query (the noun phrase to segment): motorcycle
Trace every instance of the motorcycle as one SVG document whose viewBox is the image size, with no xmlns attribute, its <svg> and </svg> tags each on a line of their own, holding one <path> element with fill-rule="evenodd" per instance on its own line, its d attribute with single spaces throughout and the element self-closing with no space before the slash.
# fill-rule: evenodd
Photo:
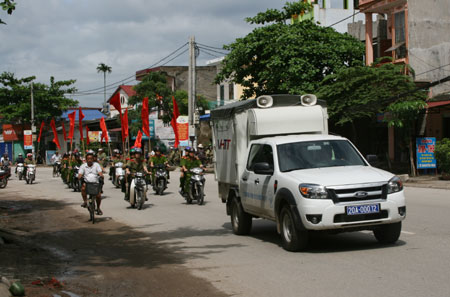
<svg viewBox="0 0 450 297">
<path fill-rule="evenodd" d="M 114 165 L 115 166 L 114 170 L 113 183 L 116 187 L 117 188 L 121 187 L 122 183 L 124 179 L 125 173 L 122 167 L 123 166 L 123 162 L 119 162 Z"/>
<path fill-rule="evenodd" d="M 131 182 L 129 197 L 130 197 L 129 201 L 132 207 L 137 207 L 139 211 L 140 210 L 141 210 L 144 204 L 146 199 L 147 189 L 147 184 L 145 178 L 145 174 L 143 173 L 137 172 Z"/>
<path fill-rule="evenodd" d="M 18 163 L 17 166 L 17 173 L 19 180 L 23 180 L 22 179 L 24 176 L 24 164 L 22 163 Z"/>
<path fill-rule="evenodd" d="M 156 170 L 153 183 L 153 189 L 156 193 L 158 195 L 163 195 L 164 190 L 167 188 L 168 175 L 167 173 L 166 166 L 163 164 L 159 164 L 155 166 Z"/>
<path fill-rule="evenodd" d="M 204 201 L 204 191 L 205 179 L 203 175 L 203 169 L 198 167 L 190 169 L 191 176 L 189 181 L 189 185 L 188 192 L 183 194 L 187 203 L 190 204 L 195 200 L 196 200 L 198 205 L 202 205 Z"/>
<path fill-rule="evenodd" d="M 36 169 L 36 165 L 30 164 L 28 166 L 27 164 L 27 169 L 26 173 L 25 178 L 27 184 L 32 184 L 35 179 Z"/>
<path fill-rule="evenodd" d="M 4 170 L 2 169 L 4 168 L 0 169 L 0 188 L 5 188 L 8 182 L 8 172 Z"/>
<path fill-rule="evenodd" d="M 78 178 L 78 174 L 80 167 L 78 166 L 74 166 L 72 169 L 72 183 L 71 188 L 76 192 L 81 192 L 81 182 Z"/>
</svg>

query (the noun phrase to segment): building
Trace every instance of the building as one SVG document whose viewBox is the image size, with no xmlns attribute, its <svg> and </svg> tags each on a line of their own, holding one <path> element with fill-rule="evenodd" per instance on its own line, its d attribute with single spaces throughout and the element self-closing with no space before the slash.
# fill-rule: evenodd
<svg viewBox="0 0 450 297">
<path fill-rule="evenodd" d="M 109 99 L 107 101 L 107 106 L 109 118 L 113 118 L 119 114 L 119 112 L 115 107 L 110 104 L 110 100 L 119 93 L 120 95 L 120 100 L 121 104 L 122 112 L 126 109 L 130 107 L 128 103 L 130 97 L 131 97 L 137 94 L 136 93 L 133 88 L 135 86 L 131 85 L 120 85 L 113 93 Z"/>
<path fill-rule="evenodd" d="M 188 91 L 189 71 L 188 66 L 161 66 L 159 67 L 151 68 L 140 70 L 136 72 L 136 80 L 142 81 L 145 76 L 146 75 L 151 72 L 161 72 L 166 74 L 168 85 L 173 91 L 180 90 Z M 204 96 L 209 101 L 216 101 L 216 89 L 214 81 L 216 73 L 216 66 L 196 66 L 196 74 L 197 78 L 196 85 L 196 94 Z"/>
<path fill-rule="evenodd" d="M 359 0 L 359 9 L 365 16 L 364 30 L 362 22 L 349 25 L 349 33 L 355 37 L 365 42 L 366 48 L 366 65 L 370 65 L 379 57 L 388 56 L 392 58 L 393 63 L 409 65 L 415 71 L 415 82 L 419 85 L 441 80 L 450 74 L 450 24 L 450 1 L 396 0 Z M 438 101 L 439 103 L 430 103 L 421 128 L 418 135 L 441 138 L 450 136 L 450 114 L 448 106 L 450 105 L 450 83 L 436 85 L 429 90 L 430 101 Z M 395 146 L 396 139 L 394 129 L 390 128 L 388 132 L 389 138 L 389 157 L 393 161 L 396 157 Z M 371 21 L 376 16 L 376 22 Z"/>
</svg>

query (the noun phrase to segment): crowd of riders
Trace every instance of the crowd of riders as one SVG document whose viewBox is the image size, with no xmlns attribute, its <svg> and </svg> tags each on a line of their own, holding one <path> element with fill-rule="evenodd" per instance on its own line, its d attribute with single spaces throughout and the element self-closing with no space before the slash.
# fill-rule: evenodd
<svg viewBox="0 0 450 297">
<path fill-rule="evenodd" d="M 82 207 L 86 207 L 86 195 L 84 183 L 89 179 L 94 180 L 94 177 L 88 175 L 95 171 L 102 188 L 103 182 L 103 173 L 109 172 L 109 180 L 115 181 L 115 169 L 117 164 L 122 164 L 122 168 L 126 174 L 125 177 L 119 187 L 124 194 L 124 200 L 129 201 L 129 197 L 131 181 L 135 174 L 139 172 L 145 174 L 147 185 L 155 184 L 155 175 L 158 168 L 165 170 L 167 174 L 167 179 L 170 179 L 169 169 L 171 165 L 180 166 L 181 174 L 180 178 L 179 191 L 182 195 L 187 191 L 188 184 L 190 176 L 190 169 L 197 167 L 203 167 L 202 160 L 206 161 L 209 151 L 199 145 L 197 153 L 194 148 L 186 147 L 183 154 L 181 150 L 171 148 L 169 156 L 165 156 L 159 147 L 155 147 L 152 152 L 144 156 L 141 148 L 131 148 L 128 154 L 122 154 L 119 149 L 114 149 L 109 157 L 101 147 L 97 152 L 89 150 L 82 156 L 80 152 L 76 150 L 60 155 L 58 151 L 50 158 L 53 166 L 53 176 L 60 176 L 63 182 L 76 191 L 81 191 L 83 199 Z M 98 201 L 97 215 L 101 215 L 102 211 L 100 210 Z M 79 179 L 79 187 L 74 186 Z M 97 200 L 102 196 L 99 192 Z"/>
</svg>

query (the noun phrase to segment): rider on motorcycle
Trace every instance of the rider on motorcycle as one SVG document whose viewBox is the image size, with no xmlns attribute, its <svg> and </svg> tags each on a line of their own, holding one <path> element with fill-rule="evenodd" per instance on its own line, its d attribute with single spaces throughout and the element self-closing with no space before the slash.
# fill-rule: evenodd
<svg viewBox="0 0 450 297">
<path fill-rule="evenodd" d="M 70 171 L 71 172 L 69 175 L 69 184 L 72 184 L 73 178 L 73 176 L 72 169 L 76 166 L 80 167 L 83 163 L 83 162 L 81 159 L 80 153 L 76 152 L 73 155 L 74 158 L 70 161 L 69 165 Z"/>
<path fill-rule="evenodd" d="M 155 153 L 155 155 L 151 157 L 150 158 L 150 167 L 152 171 L 151 180 L 153 185 L 155 185 L 155 178 L 156 170 L 156 165 L 165 165 L 168 179 L 170 179 L 169 171 L 167 169 L 168 165 L 168 161 L 166 157 L 162 154 L 160 149 L 159 147 L 155 147 L 154 151 Z"/>
<path fill-rule="evenodd" d="M 109 173 L 109 178 L 110 180 L 114 179 L 115 169 L 115 164 L 119 162 L 123 162 L 119 149 L 114 149 L 113 152 L 114 154 L 111 161 L 112 161 L 112 166 L 110 166 Z"/>
<path fill-rule="evenodd" d="M 101 168 L 99 164 L 94 161 L 94 151 L 88 151 L 86 155 L 86 163 L 82 164 L 79 170 L 78 178 L 80 179 L 83 177 L 81 192 L 84 203 L 80 206 L 87 207 L 86 182 L 91 183 L 99 183 L 102 178 L 103 180 L 103 173 Z M 103 214 L 100 208 L 101 200 L 101 194 L 100 191 L 96 197 L 97 207 L 97 215 L 101 215 Z"/>
<path fill-rule="evenodd" d="M 183 194 L 187 192 L 188 190 L 190 177 L 191 177 L 190 169 L 197 167 L 203 168 L 201 161 L 195 156 L 195 152 L 194 148 L 190 148 L 189 147 L 187 156 L 183 157 L 181 161 L 180 189 L 180 193 Z"/>
<path fill-rule="evenodd" d="M 98 152 L 97 156 L 98 162 L 102 167 L 103 168 L 107 167 L 108 158 L 106 154 L 102 148 L 100 148 L 99 150 L 98 148 Z"/>
<path fill-rule="evenodd" d="M 126 187 L 124 182 L 122 186 L 122 191 L 125 192 L 125 196 L 124 200 L 129 201 L 129 195 L 132 178 L 132 174 L 133 175 L 138 172 L 143 172 L 147 174 L 149 173 L 146 167 L 147 167 L 145 161 L 142 157 L 142 152 L 141 148 L 135 148 L 134 151 L 134 158 L 130 159 L 125 165 L 124 163 L 124 168 L 126 172 L 126 182 L 127 186 Z"/>
<path fill-rule="evenodd" d="M 35 163 L 32 157 L 32 155 L 33 154 L 29 153 L 28 152 L 27 157 L 24 161 L 25 161 L 25 168 L 28 165 L 35 165 Z"/>
<path fill-rule="evenodd" d="M 17 166 L 19 163 L 24 164 L 25 160 L 24 160 L 22 152 L 21 154 L 20 152 L 16 160 L 15 165 L 16 163 L 15 173 L 17 176 Z"/>
</svg>

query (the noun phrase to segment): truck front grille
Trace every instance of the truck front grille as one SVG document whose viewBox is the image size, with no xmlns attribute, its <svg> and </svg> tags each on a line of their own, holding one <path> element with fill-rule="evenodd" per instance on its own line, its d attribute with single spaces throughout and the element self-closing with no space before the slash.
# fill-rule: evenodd
<svg viewBox="0 0 450 297">
<path fill-rule="evenodd" d="M 387 183 L 374 183 L 372 184 L 364 184 L 350 185 L 334 187 L 327 188 L 332 199 L 334 203 L 349 202 L 355 202 L 372 200 L 383 199 L 387 198 Z"/>
</svg>

